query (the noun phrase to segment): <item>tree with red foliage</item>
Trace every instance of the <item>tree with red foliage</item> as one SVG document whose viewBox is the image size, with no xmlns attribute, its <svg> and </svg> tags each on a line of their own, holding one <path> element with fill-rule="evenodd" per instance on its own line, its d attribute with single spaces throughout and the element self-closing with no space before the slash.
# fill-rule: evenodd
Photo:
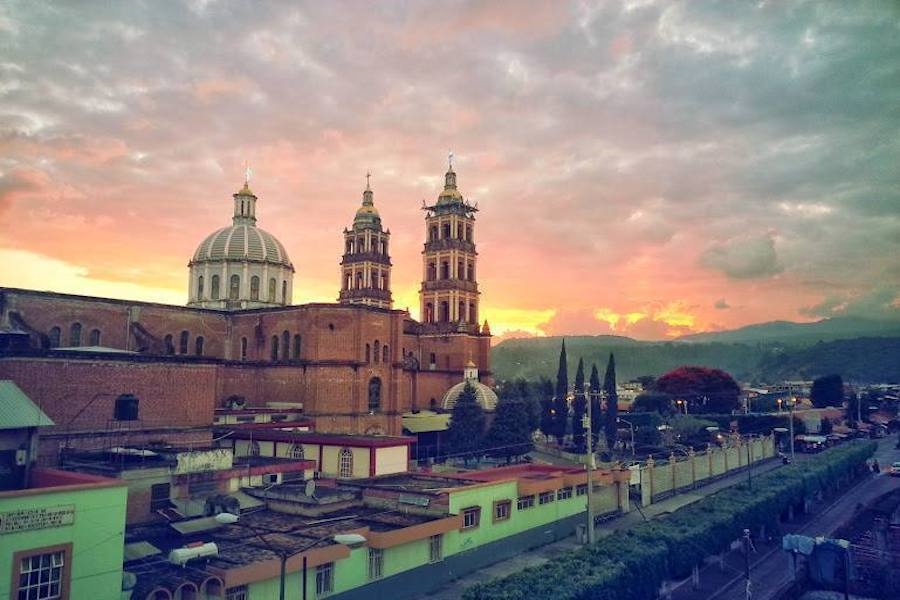
<svg viewBox="0 0 900 600">
<path fill-rule="evenodd" d="M 653 387 L 655 391 L 667 394 L 676 399 L 683 399 L 688 402 L 689 412 L 710 413 L 730 413 L 738 407 L 740 388 L 733 378 L 727 373 L 718 369 L 694 366 L 683 366 L 669 372 L 657 379 Z"/>
</svg>

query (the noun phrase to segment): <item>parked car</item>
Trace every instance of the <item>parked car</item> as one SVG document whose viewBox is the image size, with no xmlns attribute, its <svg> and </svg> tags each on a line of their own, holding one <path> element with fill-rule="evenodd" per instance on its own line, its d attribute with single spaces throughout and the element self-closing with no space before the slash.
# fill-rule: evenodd
<svg viewBox="0 0 900 600">
<path fill-rule="evenodd" d="M 893 462 L 890 468 L 889 474 L 892 476 L 900 476 L 900 462 Z"/>
</svg>

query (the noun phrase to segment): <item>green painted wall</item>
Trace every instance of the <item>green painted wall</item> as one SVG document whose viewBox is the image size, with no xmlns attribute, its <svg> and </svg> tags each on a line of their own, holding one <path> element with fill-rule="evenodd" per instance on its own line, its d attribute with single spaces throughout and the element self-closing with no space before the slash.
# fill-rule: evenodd
<svg viewBox="0 0 900 600">
<path fill-rule="evenodd" d="M 68 543 L 72 543 L 72 554 L 69 558 L 71 573 L 71 599 L 119 600 L 121 593 L 123 552 L 127 488 L 123 486 L 94 489 L 0 498 L 0 512 L 71 505 L 75 507 L 74 523 L 70 525 L 0 534 L 0 598 L 10 598 L 10 591 L 13 554 L 20 551 Z"/>
</svg>

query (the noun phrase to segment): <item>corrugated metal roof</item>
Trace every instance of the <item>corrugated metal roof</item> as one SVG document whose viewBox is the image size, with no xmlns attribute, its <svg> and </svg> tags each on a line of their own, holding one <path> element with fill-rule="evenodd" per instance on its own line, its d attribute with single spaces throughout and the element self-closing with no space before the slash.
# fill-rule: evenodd
<svg viewBox="0 0 900 600">
<path fill-rule="evenodd" d="M 0 429 L 13 429 L 33 427 L 51 426 L 56 424 L 11 380 L 0 380 Z"/>
</svg>

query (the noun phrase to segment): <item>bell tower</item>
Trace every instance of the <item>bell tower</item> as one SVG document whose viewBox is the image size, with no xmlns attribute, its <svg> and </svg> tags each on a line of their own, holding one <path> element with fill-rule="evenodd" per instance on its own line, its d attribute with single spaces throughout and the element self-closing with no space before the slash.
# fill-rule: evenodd
<svg viewBox="0 0 900 600">
<path fill-rule="evenodd" d="M 389 255 L 389 245 L 390 231 L 383 229 L 380 216 L 374 205 L 373 194 L 369 182 L 370 174 L 366 173 L 367 185 L 363 194 L 362 205 L 357 211 L 351 228 L 344 230 L 344 252 L 341 263 L 342 282 L 338 300 L 344 304 L 362 304 L 389 309 L 393 307 L 390 289 L 390 277 L 391 263 Z"/>
<path fill-rule="evenodd" d="M 474 237 L 475 214 L 479 208 L 466 201 L 457 188 L 457 176 L 452 167 L 452 154 L 450 154 L 448 170 L 445 175 L 445 186 L 434 205 L 421 207 L 426 213 L 426 240 L 423 252 L 423 278 L 420 294 L 421 321 L 429 328 L 444 332 L 452 331 L 478 333 L 479 294 L 476 277 L 476 263 L 477 255 Z"/>
</svg>

